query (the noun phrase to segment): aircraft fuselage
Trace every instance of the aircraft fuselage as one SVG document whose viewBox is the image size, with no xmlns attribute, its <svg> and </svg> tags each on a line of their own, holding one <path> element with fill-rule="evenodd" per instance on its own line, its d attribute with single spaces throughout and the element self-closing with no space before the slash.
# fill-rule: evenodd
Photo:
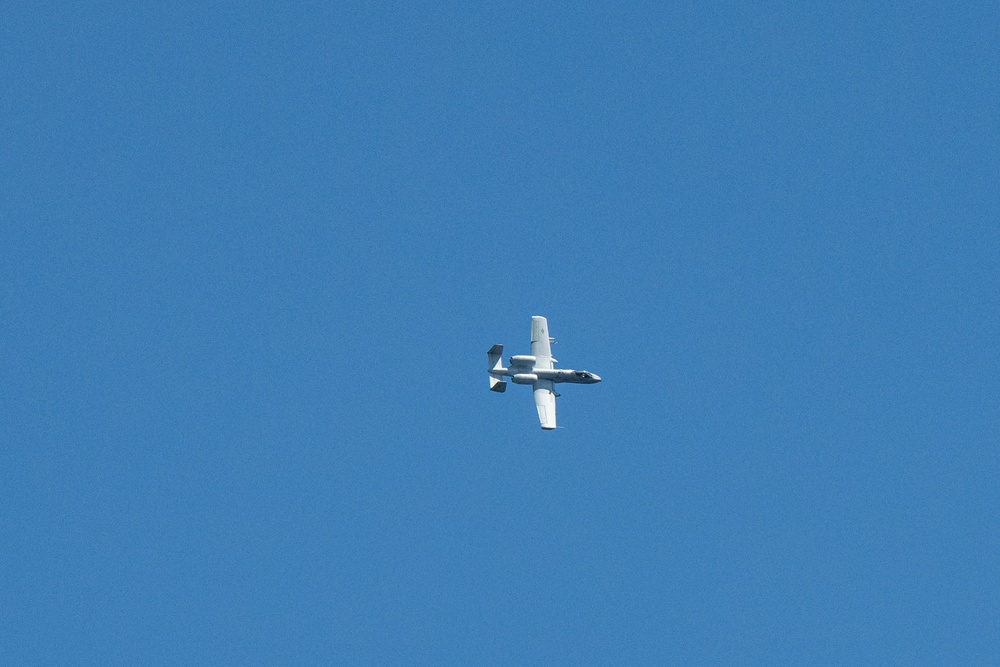
<svg viewBox="0 0 1000 667">
<path fill-rule="evenodd" d="M 556 383 L 594 384 L 602 381 L 599 376 L 591 372 L 582 370 L 542 368 L 530 366 L 511 366 L 507 368 L 494 369 L 493 374 L 510 377 L 515 384 L 531 384 L 537 380 L 549 380 Z"/>
</svg>

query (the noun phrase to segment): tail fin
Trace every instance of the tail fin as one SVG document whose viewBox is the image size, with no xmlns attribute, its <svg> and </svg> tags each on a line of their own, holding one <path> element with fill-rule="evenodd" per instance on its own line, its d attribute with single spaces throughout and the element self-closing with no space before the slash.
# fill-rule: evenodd
<svg viewBox="0 0 1000 667">
<path fill-rule="evenodd" d="M 502 380 L 503 376 L 502 358 L 503 348 L 503 344 L 495 344 L 488 350 L 488 369 L 490 380 L 490 390 L 497 392 L 505 392 L 507 383 Z"/>
</svg>

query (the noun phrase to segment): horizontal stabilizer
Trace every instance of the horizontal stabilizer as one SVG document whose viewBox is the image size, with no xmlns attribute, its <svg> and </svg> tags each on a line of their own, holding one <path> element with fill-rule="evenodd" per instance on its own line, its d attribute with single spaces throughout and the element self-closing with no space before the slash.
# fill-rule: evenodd
<svg viewBox="0 0 1000 667">
<path fill-rule="evenodd" d="M 490 390 L 503 393 L 506 389 L 506 382 L 502 381 L 503 375 L 502 358 L 503 348 L 503 344 L 494 344 L 488 351 L 488 371 L 490 375 Z"/>
</svg>

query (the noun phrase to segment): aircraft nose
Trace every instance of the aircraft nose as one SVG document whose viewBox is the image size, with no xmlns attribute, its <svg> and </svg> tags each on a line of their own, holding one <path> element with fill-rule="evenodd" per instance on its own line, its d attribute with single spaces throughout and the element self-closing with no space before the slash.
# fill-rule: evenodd
<svg viewBox="0 0 1000 667">
<path fill-rule="evenodd" d="M 596 374 L 592 374 L 593 378 L 595 382 L 601 382 L 602 380 L 600 376 Z"/>
</svg>

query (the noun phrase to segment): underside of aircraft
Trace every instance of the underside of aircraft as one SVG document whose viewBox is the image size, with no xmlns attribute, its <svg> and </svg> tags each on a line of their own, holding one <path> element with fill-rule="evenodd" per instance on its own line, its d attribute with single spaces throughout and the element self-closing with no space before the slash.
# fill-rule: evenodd
<svg viewBox="0 0 1000 667">
<path fill-rule="evenodd" d="M 551 344 L 555 340 L 550 338 L 546 317 L 532 316 L 530 355 L 511 356 L 507 368 L 502 365 L 503 344 L 495 344 L 488 351 L 488 370 L 491 390 L 499 393 L 506 392 L 507 382 L 504 378 L 509 378 L 513 384 L 532 385 L 536 408 L 542 429 L 551 430 L 556 428 L 556 397 L 560 395 L 554 391 L 554 383 L 595 384 L 602 381 L 600 376 L 586 370 L 555 369 L 554 364 L 558 361 L 551 356 Z"/>
</svg>

